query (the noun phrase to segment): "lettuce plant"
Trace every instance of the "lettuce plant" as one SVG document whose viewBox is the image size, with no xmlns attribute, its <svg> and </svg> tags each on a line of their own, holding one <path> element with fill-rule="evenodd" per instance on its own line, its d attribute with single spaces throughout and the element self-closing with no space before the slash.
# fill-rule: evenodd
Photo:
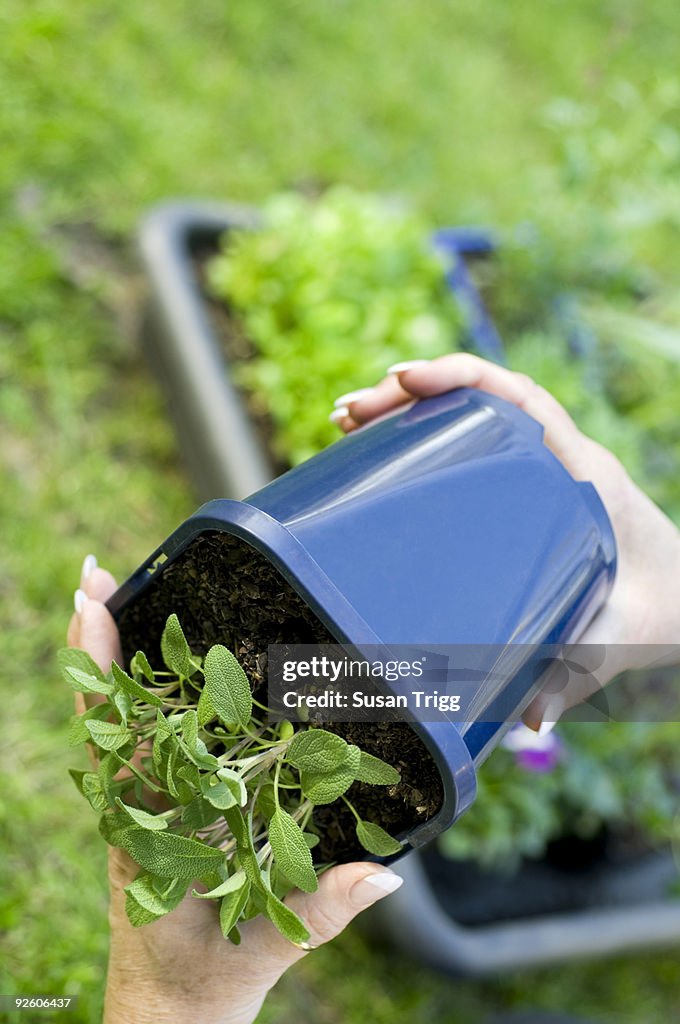
<svg viewBox="0 0 680 1024">
<path fill-rule="evenodd" d="M 92 746 L 97 766 L 70 772 L 79 790 L 100 817 L 100 833 L 109 844 L 125 849 L 141 870 L 125 891 L 128 920 L 137 927 L 158 919 L 174 909 L 187 896 L 218 901 L 222 933 L 233 942 L 239 942 L 238 924 L 262 912 L 290 940 L 303 943 L 309 937 L 304 924 L 282 900 L 292 887 L 315 892 L 319 873 L 329 865 L 314 863 L 312 851 L 319 841 L 313 808 L 342 800 L 353 812 L 357 840 L 367 852 L 383 857 L 399 853 L 403 846 L 376 823 L 364 820 L 345 794 L 354 781 L 390 787 L 401 780 L 397 770 L 330 731 L 269 720 L 267 708 L 254 699 L 246 674 L 234 655 L 224 645 L 213 645 L 203 659 L 192 653 L 176 616 L 168 617 L 160 646 L 165 667 L 155 671 L 142 651 L 132 658 L 129 674 L 114 662 L 105 675 L 85 651 L 67 648 L 58 655 L 63 678 L 75 690 L 98 702 L 71 720 L 70 744 Z"/>
<path fill-rule="evenodd" d="M 226 302 L 238 329 L 252 345 L 251 358 L 232 360 L 231 371 L 237 384 L 249 395 L 255 411 L 265 406 L 274 421 L 274 453 L 290 465 L 302 461 L 336 439 L 336 428 L 327 421 L 335 397 L 380 379 L 389 365 L 403 359 L 438 356 L 461 347 L 461 314 L 445 282 L 441 260 L 429 243 L 430 226 L 415 213 L 380 197 L 336 187 L 314 202 L 294 194 L 279 195 L 264 205 L 262 229 L 228 234 L 221 253 L 209 266 L 209 282 L 215 295 Z"/>
<path fill-rule="evenodd" d="M 543 855 L 549 842 L 571 834 L 587 841 L 597 835 L 604 826 L 624 831 L 632 850 L 649 846 L 662 845 L 677 836 L 678 781 L 680 769 L 676 722 L 612 722 L 602 723 L 573 721 L 560 724 L 556 729 L 559 752 L 549 770 L 537 771 L 527 764 L 526 759 L 509 749 L 498 748 L 479 774 L 477 799 L 471 812 L 439 838 L 440 851 L 454 859 L 473 859 L 483 865 L 510 872 L 518 866 L 522 857 L 535 858 Z"/>
</svg>

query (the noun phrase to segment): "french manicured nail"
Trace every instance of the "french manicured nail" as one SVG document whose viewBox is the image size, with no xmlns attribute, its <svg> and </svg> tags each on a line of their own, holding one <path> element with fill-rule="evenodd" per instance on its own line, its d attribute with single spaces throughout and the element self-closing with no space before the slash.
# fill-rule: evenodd
<svg viewBox="0 0 680 1024">
<path fill-rule="evenodd" d="M 389 367 L 386 372 L 389 375 L 398 374 L 416 367 L 424 365 L 429 361 L 421 358 L 415 360 L 399 362 Z"/>
<path fill-rule="evenodd" d="M 541 724 L 538 730 L 538 734 L 539 738 L 546 737 L 554 728 L 557 722 L 553 721 L 548 721 L 544 720 Z"/>
<path fill-rule="evenodd" d="M 350 897 L 355 906 L 367 907 L 387 895 L 396 891 L 403 883 L 403 878 L 390 870 L 384 870 L 370 875 L 355 884 L 351 889 Z"/>
<path fill-rule="evenodd" d="M 96 557 L 92 554 L 88 554 L 84 559 L 81 571 L 81 582 L 85 582 L 94 570 L 99 566 Z"/>
<path fill-rule="evenodd" d="M 346 406 L 350 403 L 361 399 L 372 393 L 375 389 L 372 387 L 366 387 L 368 388 L 359 389 L 340 396 L 334 401 L 334 407 L 336 408 Z"/>
<path fill-rule="evenodd" d="M 349 415 L 349 411 L 346 406 L 342 406 L 337 408 L 330 414 L 328 418 L 331 423 L 337 423 L 344 419 Z"/>
<path fill-rule="evenodd" d="M 76 613 L 80 614 L 81 613 L 88 598 L 84 591 L 80 588 L 75 591 L 74 596 L 74 606 Z"/>
</svg>

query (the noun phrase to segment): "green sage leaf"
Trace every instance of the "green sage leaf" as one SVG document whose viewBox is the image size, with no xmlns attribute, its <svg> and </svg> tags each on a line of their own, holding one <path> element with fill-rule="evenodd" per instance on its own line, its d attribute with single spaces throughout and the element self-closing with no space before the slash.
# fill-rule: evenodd
<svg viewBox="0 0 680 1024">
<path fill-rule="evenodd" d="M 126 915 L 131 925 L 136 928 L 141 927 L 154 922 L 159 919 L 161 915 L 156 914 L 140 905 L 130 894 L 126 894 L 125 905 Z"/>
<path fill-rule="evenodd" d="M 303 943 L 309 940 L 310 934 L 299 916 L 271 892 L 267 895 L 266 906 L 266 914 L 282 935 L 290 941 L 296 943 Z"/>
<path fill-rule="evenodd" d="M 251 819 L 246 819 L 238 806 L 225 810 L 224 815 L 236 841 L 239 861 L 251 884 L 254 893 L 260 893 L 264 900 L 268 892 L 255 851 L 251 828 Z"/>
<path fill-rule="evenodd" d="M 237 800 L 231 788 L 223 781 L 214 777 L 204 776 L 201 780 L 201 790 L 206 800 L 214 807 L 222 810 L 226 810 L 237 805 Z"/>
<path fill-rule="evenodd" d="M 270 782 L 263 785 L 257 797 L 256 804 L 256 810 L 268 819 L 272 817 L 276 809 L 276 801 L 274 795 L 274 784 Z"/>
<path fill-rule="evenodd" d="M 220 905 L 220 927 L 225 938 L 231 938 L 237 945 L 240 941 L 240 936 L 233 934 L 236 925 L 249 898 L 250 892 L 250 884 L 246 879 L 244 884 L 239 888 L 229 892 L 223 896 Z"/>
<path fill-rule="evenodd" d="M 300 778 L 303 794 L 316 805 L 332 803 L 347 791 L 354 781 L 360 762 L 360 751 L 355 745 L 346 745 L 346 760 L 332 772 L 324 772 L 302 771 Z"/>
<path fill-rule="evenodd" d="M 186 781 L 197 793 L 201 788 L 202 778 L 204 778 L 199 771 L 196 765 L 187 763 L 178 768 L 176 772 L 177 778 Z"/>
<path fill-rule="evenodd" d="M 206 827 L 214 823 L 220 816 L 220 810 L 214 806 L 199 794 L 193 797 L 183 808 L 181 819 L 183 825 L 193 830 L 198 830 Z"/>
<path fill-rule="evenodd" d="M 322 729 L 312 728 L 296 734 L 290 744 L 285 755 L 285 759 L 296 768 L 301 771 L 308 771 L 318 773 L 329 772 L 338 768 L 347 758 L 348 744 L 342 737 Z"/>
<path fill-rule="evenodd" d="M 157 772 L 163 760 L 163 752 L 162 748 L 165 741 L 174 736 L 174 731 L 171 725 L 167 721 L 159 709 L 157 712 L 156 729 L 154 736 L 152 750 L 152 762 Z"/>
<path fill-rule="evenodd" d="M 155 682 L 155 676 L 146 656 L 143 651 L 137 651 L 131 660 L 130 667 L 132 673 L 135 677 L 139 676 L 145 678 L 152 686 Z"/>
<path fill-rule="evenodd" d="M 355 780 L 352 772 L 345 770 L 339 769 L 333 773 L 301 773 L 301 784 L 303 793 L 314 805 L 322 805 L 332 803 L 346 792 Z"/>
<path fill-rule="evenodd" d="M 172 796 L 179 798 L 180 794 L 174 777 L 174 773 L 179 749 L 176 742 L 170 746 L 168 753 L 165 776 L 167 788 Z"/>
<path fill-rule="evenodd" d="M 360 757 L 359 766 L 355 773 L 356 780 L 375 785 L 394 785 L 400 782 L 401 778 L 400 773 L 394 768 L 383 760 L 360 750 Z"/>
<path fill-rule="evenodd" d="M 101 748 L 107 750 L 116 750 L 124 746 L 133 739 L 132 735 L 126 727 L 120 724 L 103 721 L 101 722 L 95 719 L 86 721 L 85 725 L 93 741 Z"/>
<path fill-rule="evenodd" d="M 185 745 L 194 764 L 204 768 L 216 768 L 219 764 L 217 758 L 209 753 L 204 741 L 198 737 L 198 722 L 196 710 L 190 709 L 183 714 L 181 727 L 182 735 Z"/>
<path fill-rule="evenodd" d="M 244 806 L 247 802 L 248 796 L 246 786 L 240 774 L 229 768 L 224 767 L 219 769 L 216 773 L 219 779 L 225 783 L 230 789 L 233 794 L 236 801 L 240 806 Z"/>
<path fill-rule="evenodd" d="M 87 772 L 83 770 L 72 769 L 68 769 L 69 774 L 72 778 L 81 795 L 84 795 L 83 786 L 83 779 Z"/>
<path fill-rule="evenodd" d="M 175 735 L 173 728 L 161 711 L 157 711 L 156 733 L 160 741 L 161 742 L 170 737 Z"/>
<path fill-rule="evenodd" d="M 277 808 L 269 823 L 269 839 L 277 864 L 291 882 L 305 892 L 315 892 L 319 886 L 314 868 L 310 851 L 300 827 L 291 816 L 281 808 Z"/>
<path fill-rule="evenodd" d="M 137 927 L 158 919 L 175 909 L 184 898 L 186 889 L 186 884 L 165 879 L 165 888 L 170 891 L 164 896 L 159 894 L 156 887 L 158 879 L 144 872 L 138 875 L 134 881 L 125 887 L 126 899 L 126 911 L 128 918 L 133 926 Z"/>
<path fill-rule="evenodd" d="M 69 772 L 81 794 L 87 799 L 93 809 L 98 813 L 105 810 L 109 804 L 106 795 L 102 789 L 101 781 L 96 772 L 88 771 L 79 771 L 70 769 Z"/>
<path fill-rule="evenodd" d="M 73 666 L 67 666 L 62 671 L 62 676 L 70 685 L 77 692 L 105 695 L 108 696 L 113 692 L 113 685 L 105 679 L 100 678 L 92 673 Z"/>
<path fill-rule="evenodd" d="M 401 852 L 404 845 L 391 836 L 377 824 L 365 821 L 357 821 L 356 826 L 357 838 L 364 849 L 377 856 L 389 856 Z"/>
<path fill-rule="evenodd" d="M 171 878 L 179 878 L 189 880 L 199 878 L 215 869 L 218 864 L 223 864 L 225 857 L 224 853 L 197 840 L 167 832 L 149 831 L 138 826 L 117 832 L 118 844 L 126 849 L 135 862 L 153 874 Z"/>
<path fill-rule="evenodd" d="M 191 675 L 194 667 L 191 662 L 191 652 L 183 631 L 176 614 L 172 613 L 168 618 L 161 639 L 161 653 L 165 664 L 168 669 L 180 676 L 187 677 Z"/>
<path fill-rule="evenodd" d="M 134 823 L 145 829 L 156 831 L 161 831 L 167 829 L 168 825 L 167 820 L 160 816 L 151 814 L 139 808 L 126 804 L 119 797 L 115 802 L 119 809 L 129 816 Z"/>
<path fill-rule="evenodd" d="M 247 677 L 243 669 L 233 654 L 223 645 L 215 645 L 207 653 L 203 667 L 205 678 L 205 684 L 200 696 L 198 706 L 198 718 L 202 725 L 215 715 L 226 725 L 248 726 L 252 712 L 252 698 Z"/>
<path fill-rule="evenodd" d="M 114 780 L 121 767 L 121 760 L 114 750 L 101 758 L 97 770 L 97 775 L 99 776 L 102 791 L 106 797 L 109 806 L 113 806 L 115 802 L 115 798 L 119 795 L 122 787 L 126 787 L 133 783 L 131 779 L 115 782 Z"/>
<path fill-rule="evenodd" d="M 115 690 L 111 698 L 120 718 L 121 723 L 126 727 L 128 726 L 128 718 L 131 713 L 133 701 L 128 694 L 119 690 Z"/>
<path fill-rule="evenodd" d="M 130 676 L 114 662 L 112 662 L 111 670 L 116 688 L 128 695 L 132 699 L 160 708 L 163 703 L 159 697 L 143 686 Z"/>
<path fill-rule="evenodd" d="M 106 813 L 101 816 L 99 822 L 99 832 L 108 844 L 114 846 L 122 846 L 122 837 L 125 832 L 129 831 L 132 826 L 129 816 L 119 811 L 115 811 L 111 813 Z"/>
<path fill-rule="evenodd" d="M 111 704 L 107 702 L 103 702 L 95 705 L 79 715 L 72 716 L 69 723 L 68 740 L 70 746 L 76 746 L 91 739 L 90 734 L 86 726 L 87 720 L 105 720 L 109 717 L 113 710 Z"/>
<path fill-rule="evenodd" d="M 195 898 L 208 899 L 218 898 L 245 887 L 250 887 L 244 870 L 239 870 L 232 875 L 215 888 L 207 892 L 203 893 L 193 889 L 192 894 Z"/>
<path fill-rule="evenodd" d="M 64 647 L 59 650 L 57 654 L 57 663 L 62 674 L 67 669 L 76 669 L 89 675 L 92 676 L 101 682 L 108 682 L 105 675 L 89 654 L 84 650 L 77 648 Z M 69 678 L 66 681 L 70 682 Z"/>
</svg>

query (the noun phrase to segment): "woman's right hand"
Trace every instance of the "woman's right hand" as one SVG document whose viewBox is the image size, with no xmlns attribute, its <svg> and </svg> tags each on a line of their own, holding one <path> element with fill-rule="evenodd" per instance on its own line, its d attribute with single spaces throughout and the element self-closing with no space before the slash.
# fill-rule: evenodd
<svg viewBox="0 0 680 1024">
<path fill-rule="evenodd" d="M 578 643 L 604 645 L 605 660 L 596 673 L 600 686 L 625 669 L 641 667 L 648 660 L 649 652 L 638 645 L 679 645 L 674 661 L 680 660 L 680 531 L 634 483 L 616 456 L 582 433 L 557 399 L 527 376 L 501 367 L 468 353 L 456 353 L 433 360 L 396 364 L 377 386 L 339 398 L 332 418 L 346 434 L 407 403 L 462 387 L 474 387 L 498 396 L 516 405 L 544 427 L 544 442 L 577 480 L 593 482 L 609 514 L 618 544 L 618 573 L 609 599 Z M 525 713 L 525 721 L 536 729 L 544 722 L 554 722 L 562 712 L 594 693 L 591 676 L 580 676 L 564 692 L 552 693 L 547 686 Z"/>
</svg>

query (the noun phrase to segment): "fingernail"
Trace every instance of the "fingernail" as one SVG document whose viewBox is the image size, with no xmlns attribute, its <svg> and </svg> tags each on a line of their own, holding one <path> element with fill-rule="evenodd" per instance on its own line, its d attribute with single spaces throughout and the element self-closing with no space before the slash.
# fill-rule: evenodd
<svg viewBox="0 0 680 1024">
<path fill-rule="evenodd" d="M 350 899 L 355 906 L 367 907 L 398 889 L 403 883 L 403 878 L 386 868 L 385 870 L 371 874 L 355 884 L 350 891 Z"/>
<path fill-rule="evenodd" d="M 540 726 L 538 730 L 538 737 L 541 738 L 547 736 L 554 728 L 557 722 L 553 721 L 543 721 Z"/>
<path fill-rule="evenodd" d="M 386 372 L 389 375 L 398 374 L 407 370 L 426 364 L 429 360 L 421 359 L 414 360 L 399 362 L 389 367 Z"/>
<path fill-rule="evenodd" d="M 92 554 L 88 554 L 84 559 L 81 571 L 81 582 L 85 582 L 94 570 L 99 566 L 96 557 Z"/>
<path fill-rule="evenodd" d="M 334 402 L 334 407 L 336 408 L 346 406 L 350 403 L 361 399 L 372 393 L 375 389 L 372 387 L 368 387 L 356 390 L 339 396 Z"/>
<path fill-rule="evenodd" d="M 80 614 L 81 613 L 88 598 L 84 591 L 80 588 L 75 591 L 74 596 L 74 606 L 76 613 Z"/>
<path fill-rule="evenodd" d="M 349 416 L 349 411 L 346 406 L 342 406 L 337 408 L 330 414 L 328 418 L 331 423 L 337 423 Z"/>
</svg>

